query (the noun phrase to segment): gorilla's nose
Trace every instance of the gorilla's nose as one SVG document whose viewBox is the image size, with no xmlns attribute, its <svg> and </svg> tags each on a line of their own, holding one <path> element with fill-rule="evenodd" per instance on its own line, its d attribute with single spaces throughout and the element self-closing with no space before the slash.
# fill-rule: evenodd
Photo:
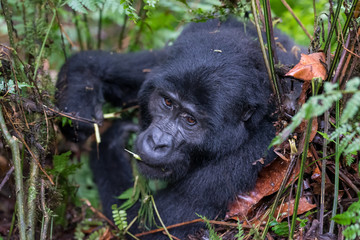
<svg viewBox="0 0 360 240">
<path fill-rule="evenodd" d="M 151 132 L 145 140 L 144 143 L 144 149 L 146 149 L 148 153 L 149 154 L 154 156 L 151 157 L 162 157 L 167 155 L 172 150 L 173 144 L 173 136 L 167 133 L 156 127 L 154 127 Z"/>
</svg>

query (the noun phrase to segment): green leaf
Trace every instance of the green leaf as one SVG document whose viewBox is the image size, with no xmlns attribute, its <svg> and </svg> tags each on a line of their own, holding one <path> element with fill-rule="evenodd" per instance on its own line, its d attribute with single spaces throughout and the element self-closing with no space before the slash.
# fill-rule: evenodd
<svg viewBox="0 0 360 240">
<path fill-rule="evenodd" d="M 97 10 L 99 5 L 103 3 L 103 1 L 101 0 L 68 0 L 67 4 L 74 10 L 78 12 L 86 14 L 88 13 L 87 9 L 91 11 L 95 11 Z"/>
<path fill-rule="evenodd" d="M 347 211 L 345 212 L 344 213 L 335 215 L 332 219 L 337 223 L 343 225 L 350 225 L 352 222 L 352 218 L 354 217 L 354 213 L 352 212 Z"/>
<path fill-rule="evenodd" d="M 279 223 L 275 221 L 274 220 L 270 226 L 272 226 L 272 231 L 273 229 L 274 233 L 280 236 L 288 236 L 289 234 L 289 229 L 288 224 L 287 222 L 283 222 Z"/>
<path fill-rule="evenodd" d="M 130 199 L 132 197 L 134 190 L 133 186 L 132 188 L 130 188 L 125 191 L 120 195 L 116 198 L 120 199 Z"/>
<path fill-rule="evenodd" d="M 356 92 L 347 103 L 345 108 L 342 114 L 340 121 L 340 123 L 347 123 L 350 118 L 353 118 L 358 111 L 360 106 L 360 91 L 358 92 Z"/>
</svg>

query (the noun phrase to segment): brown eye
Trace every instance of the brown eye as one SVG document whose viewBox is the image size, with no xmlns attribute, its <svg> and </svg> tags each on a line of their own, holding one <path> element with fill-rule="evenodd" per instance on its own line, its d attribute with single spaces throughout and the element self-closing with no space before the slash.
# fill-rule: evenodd
<svg viewBox="0 0 360 240">
<path fill-rule="evenodd" d="M 197 123 L 196 119 L 191 116 L 186 116 L 186 120 L 189 125 L 195 125 Z"/>
<path fill-rule="evenodd" d="M 172 100 L 168 98 L 164 97 L 163 100 L 164 105 L 169 108 L 171 108 L 173 105 Z"/>
</svg>

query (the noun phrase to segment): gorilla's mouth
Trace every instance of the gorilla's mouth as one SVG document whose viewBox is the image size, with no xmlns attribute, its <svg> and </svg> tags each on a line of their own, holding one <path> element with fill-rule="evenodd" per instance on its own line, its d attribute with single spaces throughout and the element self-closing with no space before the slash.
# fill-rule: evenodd
<svg viewBox="0 0 360 240">
<path fill-rule="evenodd" d="M 142 174 L 143 174 L 150 177 L 161 177 L 161 178 L 170 176 L 173 172 L 173 170 L 165 166 L 155 165 L 148 163 L 144 161 L 138 161 L 137 163 Z"/>
</svg>

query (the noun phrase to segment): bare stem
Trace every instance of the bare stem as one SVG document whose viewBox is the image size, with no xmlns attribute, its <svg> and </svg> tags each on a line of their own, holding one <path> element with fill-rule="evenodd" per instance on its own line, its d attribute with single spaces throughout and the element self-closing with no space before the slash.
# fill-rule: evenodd
<svg viewBox="0 0 360 240">
<path fill-rule="evenodd" d="M 46 240 L 47 239 L 46 235 L 47 236 L 48 227 L 50 218 L 49 214 L 49 210 L 46 205 L 45 202 L 45 182 L 42 178 L 41 180 L 41 208 L 43 212 L 43 218 L 44 218 L 42 226 L 40 239 L 42 240 Z"/>
<path fill-rule="evenodd" d="M 37 188 L 37 183 L 39 171 L 39 168 L 36 161 L 34 159 L 30 164 L 30 175 L 28 183 L 28 195 L 27 204 L 28 208 L 27 223 L 27 234 L 28 240 L 32 240 L 35 239 L 35 231 L 36 223 L 35 219 L 36 215 L 36 211 L 37 205 L 36 206 Z"/>
<path fill-rule="evenodd" d="M 0 108 L 0 126 L 2 135 L 5 139 L 8 145 L 10 146 L 12 154 L 12 160 L 15 170 L 15 186 L 16 190 L 17 210 L 18 224 L 20 236 L 20 240 L 26 240 L 26 229 L 24 203 L 25 203 L 24 198 L 23 177 L 22 172 L 22 168 L 19 148 L 17 138 L 16 138 L 10 134 L 6 125 L 1 107 Z"/>
</svg>

